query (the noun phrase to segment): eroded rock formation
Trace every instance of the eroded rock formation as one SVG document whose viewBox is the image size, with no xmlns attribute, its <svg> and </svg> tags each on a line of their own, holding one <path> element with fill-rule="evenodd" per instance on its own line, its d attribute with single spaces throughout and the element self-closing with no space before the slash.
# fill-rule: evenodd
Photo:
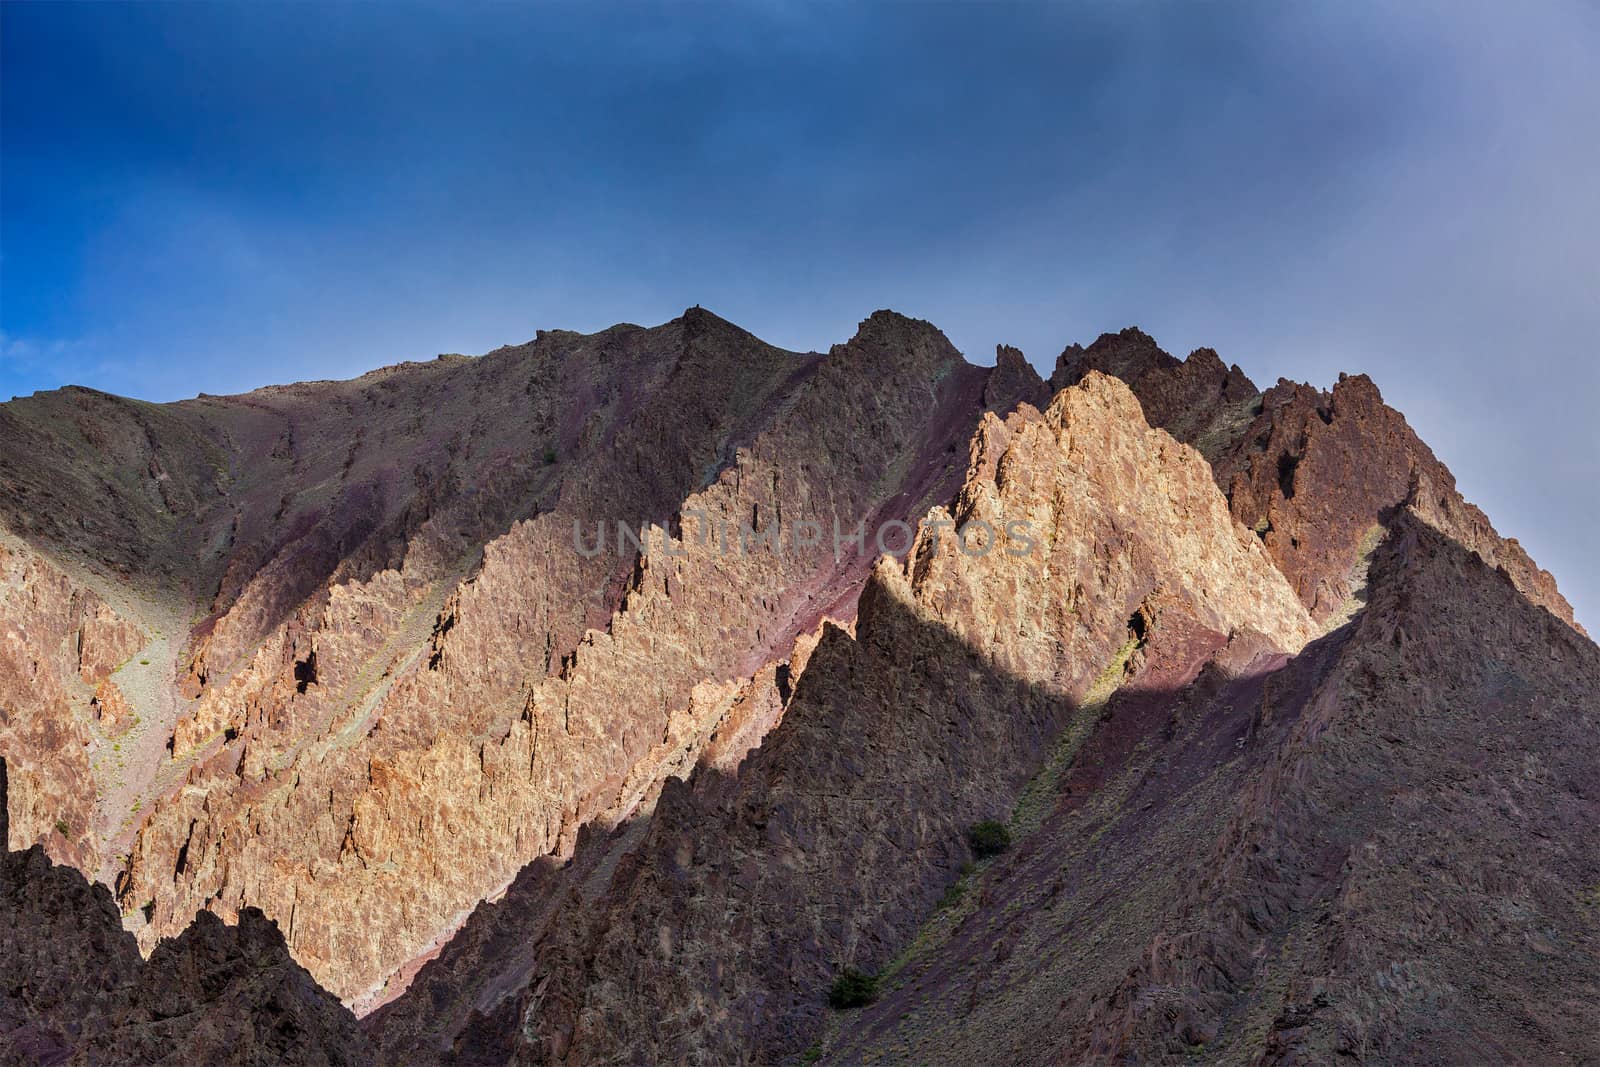
<svg viewBox="0 0 1600 1067">
<path fill-rule="evenodd" d="M 1350 599 L 1382 524 L 1408 502 L 1418 503 L 1435 525 L 1506 573 L 1522 593 L 1576 627 L 1571 608 L 1548 572 L 1541 570 L 1514 539 L 1501 538 L 1481 511 L 1461 498 L 1452 476 L 1364 375 L 1342 375 L 1331 392 L 1284 380 L 1262 394 L 1237 367 L 1225 368 L 1214 351 L 1200 348 L 1182 362 L 1161 351 L 1147 335 L 1134 329 L 1103 336 L 1085 350 L 1074 345 L 1061 354 L 1050 383 L 1059 389 L 1095 369 L 1121 377 L 1135 390 L 1151 422 L 1198 448 L 1210 461 L 1235 517 L 1257 533 L 1317 620 L 1343 620 L 1354 610 Z"/>
<path fill-rule="evenodd" d="M 205 913 L 178 938 L 161 943 L 148 961 L 141 958 L 134 938 L 124 930 L 110 891 L 70 867 L 54 864 L 37 844 L 23 850 L 0 852 L 0 1026 L 0 1062 L 24 1064 L 99 1063 L 163 1063 L 353 1065 L 369 1062 L 372 1053 L 353 1016 L 291 959 L 278 928 L 254 909 L 244 909 L 235 927 Z M 0 757 L 0 847 L 5 843 L 7 761 Z"/>
<path fill-rule="evenodd" d="M 10 813 L 13 838 L 22 845 L 41 844 L 52 858 L 92 874 L 100 868 L 97 798 L 100 793 L 90 756 L 131 725 L 133 714 L 111 676 L 145 641 L 146 635 L 85 585 L 20 542 L 0 534 L 0 751 L 9 756 L 15 801 Z"/>
<path fill-rule="evenodd" d="M 169 427 L 142 467 L 171 473 L 206 456 L 203 506 L 142 525 L 167 540 L 135 582 L 180 605 L 188 585 L 161 585 L 162 554 L 198 550 L 199 622 L 153 668 L 177 679 L 169 757 L 142 798 L 151 808 L 117 883 L 120 899 L 147 915 L 141 944 L 179 932 L 202 907 L 227 917 L 250 904 L 279 920 L 299 958 L 343 997 L 367 998 L 534 856 L 568 849 L 583 822 L 620 819 L 651 799 L 666 775 L 684 773 L 726 720 L 754 672 L 785 661 L 826 616 L 849 620 L 883 522 L 913 519 L 960 484 L 962 452 L 981 411 L 1043 394 L 1043 382 L 1018 360 L 996 373 L 968 365 L 932 326 L 882 312 L 825 357 L 780 352 L 698 309 L 655 331 L 623 326 L 592 337 L 555 333 L 475 361 L 453 358 L 378 372 L 353 382 L 275 388 L 238 398 L 202 398 L 152 416 L 93 395 L 92 413 L 106 420 Z M 55 552 L 117 573 L 135 563 L 43 523 L 41 539 Z M 814 523 L 818 545 L 742 551 L 738 529 L 793 529 Z M 592 557 L 574 549 L 594 528 L 612 541 Z M 95 500 L 112 511 L 133 491 L 116 482 Z M 646 549 L 617 545 L 619 522 L 637 531 Z M 48 483 L 16 456 L 18 486 Z M 82 397 L 59 398 L 80 428 Z M 23 413 L 32 425 L 47 400 L 34 398 Z"/>
</svg>

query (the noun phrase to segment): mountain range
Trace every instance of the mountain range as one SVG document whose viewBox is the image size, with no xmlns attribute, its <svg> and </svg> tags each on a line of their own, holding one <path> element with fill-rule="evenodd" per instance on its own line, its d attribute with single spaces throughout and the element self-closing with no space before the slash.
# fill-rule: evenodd
<svg viewBox="0 0 1600 1067">
<path fill-rule="evenodd" d="M 1177 360 L 1136 328 L 1064 349 L 1047 380 L 1014 347 L 975 367 L 932 324 L 880 310 L 828 353 L 788 353 L 697 307 L 663 326 L 540 332 L 527 344 L 231 396 L 153 404 L 73 387 L 0 404 L 0 910 L 0 1055 L 21 1063 L 587 1064 L 1578 1063 L 1600 1060 L 1600 654 L 1548 574 L 1457 491 L 1453 477 L 1365 375 L 1262 389 L 1208 348 Z"/>
</svg>

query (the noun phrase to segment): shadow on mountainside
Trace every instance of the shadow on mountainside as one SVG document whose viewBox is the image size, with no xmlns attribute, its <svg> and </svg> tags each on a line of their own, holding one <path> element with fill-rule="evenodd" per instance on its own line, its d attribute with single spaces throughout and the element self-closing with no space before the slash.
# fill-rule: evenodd
<svg viewBox="0 0 1600 1067">
<path fill-rule="evenodd" d="M 1134 682 L 1111 700 L 1104 724 L 1082 748 L 1044 825 L 967 892 L 978 903 L 934 921 L 896 969 L 883 998 L 834 1031 L 823 1062 L 945 1063 L 996 1062 L 1478 1063 L 1584 1061 L 1600 1055 L 1600 1015 L 1586 992 L 1600 989 L 1600 794 L 1595 785 L 1600 649 L 1516 592 L 1505 575 L 1407 512 L 1375 556 L 1366 611 L 1289 661 L 1217 662 L 1177 693 Z"/>
<path fill-rule="evenodd" d="M 1007 807 L 1072 711 L 1065 695 L 1008 677 L 950 633 L 870 585 L 862 600 L 857 639 L 830 624 L 800 677 L 780 722 L 730 776 L 703 765 L 686 781 L 670 780 L 652 812 L 609 831 L 586 827 L 570 864 L 539 860 L 525 868 L 501 901 L 483 905 L 402 996 L 364 1020 L 389 1062 L 485 1063 L 587 1054 L 582 1015 L 603 1012 L 616 1055 L 668 1062 L 687 1056 L 740 1057 L 739 1049 L 795 1044 L 814 1030 L 837 966 L 882 967 L 971 856 L 965 829 L 976 821 L 1006 817 Z M 622 978 L 625 967 L 625 1000 L 601 1003 L 589 986 Z M 531 1048 L 518 1044 L 525 1020 L 538 1036 Z M 720 1031 L 694 1019 L 724 1018 Z M 646 954 L 631 956 L 636 937 Z"/>
<path fill-rule="evenodd" d="M 22 852 L 0 847 L 0 1063 L 30 1065 L 73 1063 L 194 1063 L 242 1065 L 356 1065 L 370 1062 L 372 1052 L 354 1017 L 316 983 L 290 956 L 276 925 L 253 908 L 242 911 L 237 925 L 228 926 L 207 912 L 177 938 L 162 942 L 148 960 L 141 959 L 134 937 L 125 931 L 108 888 L 88 881 L 74 868 L 53 864 L 38 844 Z M 0 756 L 0 845 L 8 845 L 6 760 Z"/>
<path fill-rule="evenodd" d="M 607 464 L 562 486 L 582 498 L 569 510 L 548 512 L 489 546 L 474 576 L 433 600 L 419 597 L 406 574 L 383 573 L 369 590 L 344 584 L 299 611 L 231 689 L 209 690 L 194 716 L 180 724 L 177 747 L 203 751 L 185 789 L 165 795 L 144 825 L 118 893 L 125 906 L 155 901 L 140 944 L 182 929 L 196 910 L 253 904 L 280 921 L 299 959 L 350 1004 L 370 1005 L 396 970 L 437 942 L 485 895 L 497 892 L 532 856 L 569 849 L 578 824 L 623 816 L 666 775 L 691 766 L 720 700 L 766 664 L 789 658 L 798 633 L 813 634 L 823 614 L 850 613 L 872 556 L 709 548 L 696 529 L 693 549 L 667 552 L 655 536 L 647 559 L 632 551 L 587 560 L 571 544 L 575 515 L 627 522 L 697 509 L 732 529 L 746 523 L 768 530 L 801 516 L 912 519 L 959 488 L 971 427 L 989 404 L 1009 405 L 987 368 L 971 367 L 933 327 L 881 312 L 810 370 L 748 447 L 732 447 L 731 466 L 687 464 L 671 449 L 655 449 L 657 430 L 700 438 L 705 420 L 693 406 L 639 398 Z M 656 509 L 618 487 L 663 463 L 703 486 Z M 707 368 L 656 368 L 703 391 Z M 624 568 L 627 581 L 606 598 L 596 592 Z M 176 856 L 189 861 L 174 879 Z"/>
<path fill-rule="evenodd" d="M 652 818 L 584 836 L 570 865 L 531 864 L 500 903 L 484 905 L 403 997 L 363 1021 L 386 1062 L 895 1062 L 1388 1062 L 1464 1063 L 1596 1054 L 1593 1005 L 1569 991 L 1600 988 L 1595 892 L 1600 890 L 1600 800 L 1591 779 L 1600 652 L 1457 544 L 1404 514 L 1374 561 L 1371 606 L 1291 660 L 1256 639 L 1159 621 L 1124 665 L 1123 690 L 1104 705 L 1016 683 L 957 640 L 890 603 L 874 603 L 866 644 L 830 632 L 802 677 L 784 720 L 731 778 L 704 770 L 666 790 Z M 880 974 L 878 1003 L 861 1011 L 830 1012 L 826 992 L 844 966 Z M 988 818 L 1009 819 L 1016 845 L 972 870 L 966 828 Z M 909 664 L 929 678 L 925 690 L 902 685 L 890 664 Z"/>
</svg>

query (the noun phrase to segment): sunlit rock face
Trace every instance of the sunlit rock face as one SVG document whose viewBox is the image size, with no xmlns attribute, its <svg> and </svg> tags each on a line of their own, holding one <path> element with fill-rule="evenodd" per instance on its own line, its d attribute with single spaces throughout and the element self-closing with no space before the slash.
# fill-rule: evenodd
<svg viewBox="0 0 1600 1067">
<path fill-rule="evenodd" d="M 313 383 L 157 408 L 72 392 L 23 400 L 5 429 L 51 428 L 73 460 L 104 465 L 117 476 L 56 484 L 20 451 L 8 453 L 6 475 L 18 489 L 9 523 L 96 581 L 133 589 L 139 618 L 165 637 L 140 653 L 153 695 L 79 685 L 72 717 L 88 735 L 26 743 L 29 753 L 110 744 L 128 704 L 158 732 L 152 759 L 122 757 L 95 786 L 137 812 L 135 825 L 75 831 L 81 854 L 59 853 L 93 872 L 103 857 L 146 951 L 206 908 L 228 918 L 254 905 L 279 922 L 298 958 L 344 998 L 372 1001 L 392 974 L 432 946 L 533 857 L 567 851 L 584 822 L 615 822 L 650 802 L 666 776 L 685 773 L 709 742 L 754 744 L 777 714 L 740 696 L 757 671 L 789 662 L 826 617 L 848 622 L 885 522 L 910 520 L 954 492 L 979 414 L 1045 393 L 1042 381 L 1016 359 L 997 372 L 967 364 L 934 327 L 883 311 L 826 356 L 780 352 L 698 308 L 656 330 L 622 326 L 591 337 L 558 333 L 483 357 L 390 368 L 347 383 Z M 104 535 L 75 541 L 59 512 L 100 508 L 133 517 Z M 146 451 L 73 452 L 83 433 L 133 440 L 144 430 Z M 49 800 L 27 800 L 30 824 L 77 817 Z M 91 797 L 95 789 L 40 785 L 18 795 Z M 740 528 L 789 532 L 777 542 L 741 542 Z M 31 656 L 64 640 L 54 631 L 26 638 Z M 190 573 L 168 578 L 184 551 L 194 555 Z M 128 536 L 152 540 L 146 554 L 127 551 Z M 70 762 L 39 760 L 60 778 Z M 819 543 L 796 548 L 797 527 Z"/>
<path fill-rule="evenodd" d="M 1524 595 L 1576 627 L 1571 608 L 1549 573 L 1540 569 L 1514 539 L 1501 539 L 1483 513 L 1460 497 L 1452 475 L 1410 428 L 1402 414 L 1385 404 L 1375 384 L 1365 375 L 1341 375 L 1331 392 L 1284 380 L 1262 394 L 1236 366 L 1226 369 L 1214 351 L 1200 348 L 1182 362 L 1161 351 L 1149 336 L 1133 329 L 1103 336 L 1086 349 L 1072 345 L 1060 355 L 1051 383 L 1059 389 L 1095 369 L 1124 379 L 1138 396 L 1150 421 L 1198 448 L 1208 459 L 1237 519 L 1257 534 L 1319 623 L 1345 619 L 1357 607 L 1349 602 L 1379 536 L 1378 527 L 1410 502 L 1436 526 L 1505 572 Z"/>
<path fill-rule="evenodd" d="M 0 702 L 0 751 L 9 757 L 12 786 L 11 831 L 18 847 L 39 843 L 51 858 L 93 874 L 101 867 L 104 811 L 96 802 L 100 787 L 93 764 L 114 758 L 110 750 L 127 732 L 135 713 L 111 676 L 145 643 L 146 634 L 86 585 L 19 540 L 0 535 Z"/>
<path fill-rule="evenodd" d="M 0 987 L 0 1058 L 9 1063 L 184 1063 L 351 1065 L 370 1062 L 373 1052 L 352 1015 L 292 960 L 277 927 L 253 908 L 242 911 L 237 925 L 229 926 L 206 912 L 178 937 L 162 943 L 148 961 L 141 958 L 134 938 L 124 930 L 111 892 L 70 867 L 53 863 L 39 844 L 16 852 L 0 848 L 0 957 L 7 965 Z M 0 758 L 0 847 L 6 836 L 7 760 Z"/>
</svg>

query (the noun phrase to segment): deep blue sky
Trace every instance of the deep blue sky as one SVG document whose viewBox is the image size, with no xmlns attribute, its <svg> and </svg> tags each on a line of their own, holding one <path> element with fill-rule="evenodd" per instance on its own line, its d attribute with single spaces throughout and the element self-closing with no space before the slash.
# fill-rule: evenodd
<svg viewBox="0 0 1600 1067">
<path fill-rule="evenodd" d="M 1367 370 L 1459 476 L 1464 491 L 1553 571 L 1590 625 L 1600 627 L 1600 586 L 1588 537 L 1600 526 L 1600 194 L 1600 4 L 1548 2 L 1517 12 L 1497 4 L 1378 5 L 1093 3 L 1074 6 L 800 5 L 621 7 L 90 5 L 3 5 L 3 139 L 0 143 L 0 398 L 74 382 L 157 401 L 294 379 L 349 376 L 384 363 L 524 341 L 538 328 L 662 322 L 698 302 L 787 348 L 826 349 L 878 306 L 932 319 L 975 361 L 1013 342 L 1046 371 L 1063 344 L 1136 323 L 1178 354 L 1206 343 L 1267 385 L 1281 375 L 1327 385 L 1340 370 Z"/>
</svg>

